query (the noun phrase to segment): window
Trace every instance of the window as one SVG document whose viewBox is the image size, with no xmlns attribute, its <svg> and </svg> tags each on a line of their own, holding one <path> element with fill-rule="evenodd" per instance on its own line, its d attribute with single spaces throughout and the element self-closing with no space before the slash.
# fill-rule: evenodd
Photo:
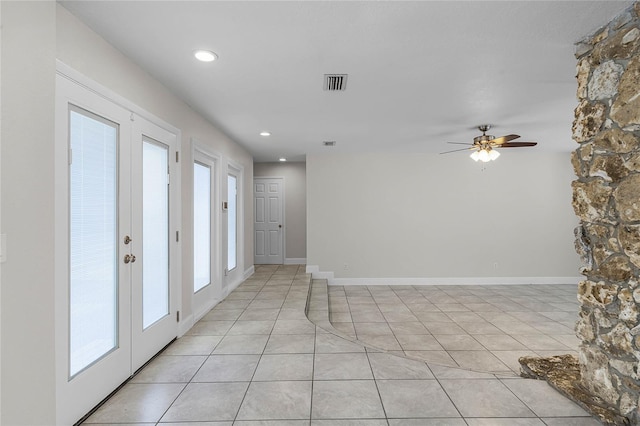
<svg viewBox="0 0 640 426">
<path fill-rule="evenodd" d="M 70 356 L 69 375 L 74 376 L 118 346 L 117 298 L 118 294 L 117 225 L 117 165 L 118 125 L 84 110 L 72 108 L 69 116 L 72 163 L 70 167 L 70 285 L 69 289 L 70 305 Z"/>
<path fill-rule="evenodd" d="M 194 228 L 194 292 L 198 291 L 211 283 L 211 243 L 212 239 L 211 230 L 211 206 L 212 202 L 211 179 L 212 175 L 211 171 L 211 167 L 198 162 L 194 162 Z"/>
<path fill-rule="evenodd" d="M 229 173 L 228 178 L 228 228 L 227 249 L 228 253 L 227 260 L 227 270 L 230 271 L 236 268 L 237 264 L 237 177 Z"/>
</svg>

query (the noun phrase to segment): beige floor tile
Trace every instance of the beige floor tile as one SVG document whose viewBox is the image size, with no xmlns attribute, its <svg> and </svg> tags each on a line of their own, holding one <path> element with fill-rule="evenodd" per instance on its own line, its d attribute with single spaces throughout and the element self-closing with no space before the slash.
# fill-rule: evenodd
<svg viewBox="0 0 640 426">
<path fill-rule="evenodd" d="M 192 380 L 194 382 L 247 382 L 251 380 L 260 358 L 260 355 L 211 355 L 205 362 Z"/>
<path fill-rule="evenodd" d="M 265 335 L 226 335 L 216 347 L 212 353 L 215 354 L 260 354 L 263 352 L 269 336 Z"/>
<path fill-rule="evenodd" d="M 273 354 L 271 355 L 263 355 L 261 358 L 252 380 L 255 381 L 277 381 L 312 380 L 314 368 L 314 354 Z"/>
<path fill-rule="evenodd" d="M 223 336 L 201 336 L 185 335 L 175 341 L 163 351 L 162 355 L 209 355 L 215 348 L 218 343 L 222 340 Z"/>
<path fill-rule="evenodd" d="M 186 356 L 162 355 L 157 357 L 144 367 L 144 369 L 137 374 L 131 379 L 131 383 L 186 383 L 190 381 L 198 370 L 203 364 L 207 358 L 206 356 Z"/>
<path fill-rule="evenodd" d="M 401 356 L 392 355 L 388 353 L 369 353 L 368 357 L 376 380 L 393 379 L 391 380 L 414 379 L 432 379 L 434 377 L 426 363 L 405 358 Z"/>
<path fill-rule="evenodd" d="M 314 380 L 350 380 L 373 379 L 373 375 L 368 358 L 366 353 L 334 353 L 332 354 L 316 354 L 314 363 L 313 374 Z"/>
<path fill-rule="evenodd" d="M 314 353 L 314 349 L 316 336 L 309 334 L 305 334 L 303 335 L 271 335 L 264 350 L 264 354 L 293 353 Z"/>
<path fill-rule="evenodd" d="M 228 298 L 209 312 L 187 335 L 173 343 L 87 421 L 96 424 L 168 424 L 190 426 L 309 426 L 392 426 L 535 425 L 591 426 L 595 420 L 543 383 L 517 378 L 520 355 L 576 353 L 572 328 L 578 313 L 574 286 L 326 286 L 325 281 L 313 281 L 308 316 L 324 328 L 310 324 L 305 313 L 310 278 L 300 266 L 256 266 L 257 273 L 238 287 Z M 329 321 L 329 303 L 337 309 L 332 312 L 333 326 Z M 352 336 L 346 339 L 333 334 L 346 332 Z M 152 397 L 153 401 L 147 408 L 145 399 Z M 526 349 L 530 345 L 540 349 Z"/>
<path fill-rule="evenodd" d="M 539 417 L 577 417 L 581 416 L 588 417 L 589 415 L 586 411 L 573 402 L 562 396 L 545 381 L 539 380 L 517 379 L 503 381 L 503 383 Z"/>
<path fill-rule="evenodd" d="M 439 365 L 457 367 L 459 366 L 447 352 L 443 350 L 439 351 L 405 351 L 405 353 L 408 357 L 422 360 L 426 362 L 430 365 Z"/>
<path fill-rule="evenodd" d="M 385 414 L 376 385 L 373 380 L 355 381 L 347 380 L 341 381 L 314 381 L 313 394 L 312 419 L 359 419 L 374 418 L 385 419 Z"/>
<path fill-rule="evenodd" d="M 496 379 L 490 380 L 481 379 L 473 380 L 451 379 L 441 379 L 440 382 L 449 396 L 460 412 L 463 417 L 535 417 L 535 414 L 508 389 L 503 383 Z"/>
<path fill-rule="evenodd" d="M 452 417 L 459 416 L 458 411 L 440 385 L 436 380 L 378 380 L 377 383 L 385 412 L 388 417 L 395 418 L 399 418 L 406 417 L 410 418 L 421 417 Z"/>
<path fill-rule="evenodd" d="M 166 412 L 162 418 L 162 422 L 190 422 L 225 420 L 233 420 L 242 401 L 249 383 L 247 382 L 234 382 L 232 383 L 190 383 Z"/>
<path fill-rule="evenodd" d="M 85 423 L 89 424 L 94 423 L 134 423 L 157 422 L 171 405 L 176 398 L 185 389 L 185 384 L 127 384 L 95 412 Z"/>
</svg>

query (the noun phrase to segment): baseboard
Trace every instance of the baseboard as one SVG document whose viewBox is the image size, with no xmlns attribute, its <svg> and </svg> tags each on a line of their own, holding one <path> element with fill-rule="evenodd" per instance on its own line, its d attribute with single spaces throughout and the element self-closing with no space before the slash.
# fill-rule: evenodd
<svg viewBox="0 0 640 426">
<path fill-rule="evenodd" d="M 219 303 L 222 301 L 220 300 L 215 299 L 207 303 L 204 307 L 194 314 L 193 315 L 194 319 L 193 320 L 194 324 L 200 320 L 203 317 L 213 308 Z"/>
<path fill-rule="evenodd" d="M 193 315 L 189 315 L 189 316 L 182 318 L 178 325 L 178 336 L 176 337 L 181 337 L 185 334 L 192 328 L 195 323 L 194 318 L 193 320 Z"/>
<path fill-rule="evenodd" d="M 439 285 L 437 286 L 456 285 L 540 285 L 563 284 L 576 284 L 584 278 L 578 277 L 445 277 L 423 278 L 333 278 L 333 273 L 326 273 L 313 273 L 313 277 L 323 279 L 322 275 L 331 275 L 331 277 L 326 277 L 329 285 L 337 286 L 350 285 L 359 285 L 374 286 L 378 285 L 393 286 L 411 285 L 418 286 L 422 285 L 426 286 Z"/>
<path fill-rule="evenodd" d="M 381 285 L 390 286 L 413 285 L 525 285 L 529 284 L 538 285 L 563 284 L 573 284 L 577 285 L 584 277 L 572 277 L 434 277 L 412 278 L 335 278 L 333 271 L 320 271 L 319 265 L 306 265 L 306 273 L 310 273 L 314 279 L 327 279 L 329 285 L 341 286 L 344 285 L 363 285 L 372 286 Z"/>
<path fill-rule="evenodd" d="M 256 271 L 253 265 L 244 271 L 243 277 L 241 279 L 231 283 L 223 290 L 222 300 L 216 299 L 210 302 L 197 312 L 186 317 L 181 320 L 178 327 L 178 337 L 182 336 L 192 328 L 194 324 L 200 320 L 205 315 L 214 307 L 223 300 L 243 282 Z"/>
<path fill-rule="evenodd" d="M 246 280 L 247 279 L 252 275 L 255 273 L 255 267 L 256 266 L 252 265 L 250 267 L 245 270 L 243 276 L 242 281 Z M 237 288 L 237 285 L 236 286 Z"/>
<path fill-rule="evenodd" d="M 305 265 L 307 259 L 305 258 L 285 258 L 284 263 L 286 265 Z"/>
<path fill-rule="evenodd" d="M 310 273 L 312 274 L 312 278 L 317 279 L 326 279 L 330 282 L 335 279 L 334 278 L 334 273 L 332 272 L 328 272 L 320 271 L 318 265 L 307 265 L 306 268 L 306 273 Z"/>
<path fill-rule="evenodd" d="M 228 284 L 224 290 L 223 288 L 223 295 L 222 300 L 223 300 L 232 292 L 243 282 L 247 279 L 246 278 L 242 278 L 240 279 L 235 281 Z"/>
</svg>

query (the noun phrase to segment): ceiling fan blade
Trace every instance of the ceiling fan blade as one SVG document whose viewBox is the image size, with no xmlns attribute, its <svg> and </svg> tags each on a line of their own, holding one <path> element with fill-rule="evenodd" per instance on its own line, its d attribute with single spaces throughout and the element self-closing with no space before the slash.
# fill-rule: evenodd
<svg viewBox="0 0 640 426">
<path fill-rule="evenodd" d="M 462 151 L 466 151 L 469 150 L 474 149 L 473 145 L 472 147 L 459 149 L 450 151 L 442 152 L 438 154 L 444 154 L 456 152 Z"/>
<path fill-rule="evenodd" d="M 536 146 L 538 142 L 506 142 L 508 143 L 504 143 L 497 147 L 497 148 L 510 147 L 527 147 Z"/>
<path fill-rule="evenodd" d="M 466 145 L 471 146 L 474 144 L 466 143 L 450 142 L 446 142 L 449 144 L 453 144 Z"/>
<path fill-rule="evenodd" d="M 490 141 L 487 141 L 493 144 L 501 145 L 506 142 L 516 139 L 520 137 L 520 135 L 519 135 L 512 134 L 508 135 L 496 138 Z"/>
</svg>

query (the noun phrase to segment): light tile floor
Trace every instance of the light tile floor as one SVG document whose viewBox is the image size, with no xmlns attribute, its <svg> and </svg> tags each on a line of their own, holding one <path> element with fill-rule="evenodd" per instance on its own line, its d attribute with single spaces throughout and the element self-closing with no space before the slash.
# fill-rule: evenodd
<svg viewBox="0 0 640 426">
<path fill-rule="evenodd" d="M 196 324 L 189 333 L 173 343 L 91 416 L 86 420 L 85 424 L 143 424 L 217 426 L 311 426 L 546 425 L 598 425 L 585 411 L 559 394 L 544 382 L 519 378 L 514 375 L 500 375 L 478 372 L 410 359 L 362 345 L 333 334 L 328 318 L 326 286 L 319 285 L 316 290 L 324 290 L 324 309 L 320 309 L 323 298 L 321 291 L 311 292 L 309 315 L 324 326 L 315 326 L 305 316 L 310 282 L 303 266 L 259 266 L 254 274 Z"/>
<path fill-rule="evenodd" d="M 575 285 L 537 285 L 483 286 L 332 286 L 328 288 L 329 306 L 328 310 L 332 326 L 343 336 L 392 353 L 437 364 L 497 373 L 520 373 L 518 358 L 522 356 L 546 356 L 552 354 L 577 354 L 578 342 L 573 329 L 578 316 L 578 305 Z M 322 304 L 326 293 L 324 281 L 314 280 L 314 291 L 321 293 L 316 304 L 311 304 L 311 318 L 323 318 L 325 309 Z"/>
</svg>

